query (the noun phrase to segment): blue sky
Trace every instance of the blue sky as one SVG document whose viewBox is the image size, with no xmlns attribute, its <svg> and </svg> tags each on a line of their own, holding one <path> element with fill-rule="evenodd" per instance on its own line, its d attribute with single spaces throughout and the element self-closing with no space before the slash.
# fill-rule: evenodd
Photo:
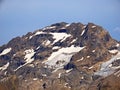
<svg viewBox="0 0 120 90">
<path fill-rule="evenodd" d="M 0 0 L 0 41 L 0 45 L 2 45 L 6 43 L 13 38 L 17 36 L 21 36 L 26 34 L 28 32 L 33 32 L 33 31 L 51 24 L 64 21 L 65 22 L 71 23 L 74 22 L 80 22 L 84 24 L 87 24 L 88 22 L 92 22 L 99 25 L 104 27 L 107 31 L 109 31 L 112 37 L 118 40 L 120 40 L 120 0 Z"/>
</svg>

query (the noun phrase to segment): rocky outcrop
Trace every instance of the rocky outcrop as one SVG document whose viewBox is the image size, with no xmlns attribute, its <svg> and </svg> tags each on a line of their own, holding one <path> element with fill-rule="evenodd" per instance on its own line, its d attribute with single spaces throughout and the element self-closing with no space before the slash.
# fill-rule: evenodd
<svg viewBox="0 0 120 90">
<path fill-rule="evenodd" d="M 109 33 L 100 26 L 92 23 L 87 23 L 89 24 L 85 25 L 81 23 L 74 23 L 70 24 L 64 22 L 53 24 L 52 25 L 38 30 L 34 32 L 29 32 L 28 34 L 24 35 L 21 37 L 17 37 L 8 42 L 9 43 L 0 47 L 0 90 L 14 90 L 118 90 L 120 89 L 119 84 L 120 83 L 115 84 L 115 82 L 119 82 L 120 77 L 119 73 L 120 57 L 120 43 L 112 38 Z M 9 84 L 12 83 L 10 88 Z"/>
</svg>

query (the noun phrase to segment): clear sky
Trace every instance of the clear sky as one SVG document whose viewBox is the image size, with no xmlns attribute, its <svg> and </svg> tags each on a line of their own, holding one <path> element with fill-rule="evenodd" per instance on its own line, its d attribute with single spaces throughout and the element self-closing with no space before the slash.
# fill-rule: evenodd
<svg viewBox="0 0 120 90">
<path fill-rule="evenodd" d="M 69 23 L 76 22 L 80 22 L 84 24 L 87 24 L 88 22 L 92 22 L 99 25 L 104 27 L 107 31 L 109 31 L 112 37 L 120 41 L 120 0 L 0 0 L 0 45 L 2 45 L 6 43 L 14 37 L 19 36 L 25 35 L 28 32 L 32 32 L 37 29 L 42 28 L 45 26 L 50 25 L 54 23 L 61 22 L 63 21 Z"/>
</svg>

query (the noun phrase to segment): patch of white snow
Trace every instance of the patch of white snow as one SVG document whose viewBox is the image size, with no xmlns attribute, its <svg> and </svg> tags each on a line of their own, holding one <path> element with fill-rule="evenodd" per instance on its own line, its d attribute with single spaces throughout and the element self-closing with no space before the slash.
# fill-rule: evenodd
<svg viewBox="0 0 120 90">
<path fill-rule="evenodd" d="M 90 58 L 90 56 L 87 56 L 87 58 Z"/>
<path fill-rule="evenodd" d="M 4 49 L 0 54 L 0 56 L 4 55 L 8 53 L 13 49 L 10 48 L 6 48 L 8 49 Z"/>
<path fill-rule="evenodd" d="M 46 46 L 50 45 L 51 41 L 47 40 L 45 40 L 42 44 Z"/>
<path fill-rule="evenodd" d="M 58 69 L 56 70 L 63 68 L 64 66 L 65 65 L 69 63 L 72 56 L 77 52 L 78 52 L 84 48 L 85 47 L 74 47 L 73 45 L 70 47 L 62 48 L 57 51 L 52 53 L 51 56 L 47 59 L 49 60 L 42 62 L 45 63 L 48 67 L 49 68 Z"/>
<path fill-rule="evenodd" d="M 44 28 L 43 29 L 43 30 L 52 29 L 56 28 L 56 26 L 48 26 Z"/>
<path fill-rule="evenodd" d="M 72 71 L 74 69 L 70 69 L 65 71 L 67 72 L 65 73 L 68 73 Z"/>
<path fill-rule="evenodd" d="M 74 39 L 70 42 L 73 43 L 78 39 Z"/>
<path fill-rule="evenodd" d="M 119 70 L 113 74 L 116 76 L 119 77 L 120 75 L 120 70 Z"/>
<path fill-rule="evenodd" d="M 113 56 L 110 60 L 101 64 L 101 69 L 99 71 L 95 72 L 95 75 L 98 75 L 106 77 L 107 76 L 113 73 L 114 73 L 115 70 L 119 68 L 120 68 L 120 66 L 116 67 L 113 67 L 111 66 L 112 62 L 113 62 L 118 58 L 120 57 L 120 52 L 118 52 L 117 55 Z"/>
<path fill-rule="evenodd" d="M 116 72 L 113 74 L 116 75 L 120 73 L 120 70 Z"/>
<path fill-rule="evenodd" d="M 113 54 L 118 53 L 118 50 L 114 50 L 116 49 L 112 50 L 109 50 L 109 52 Z"/>
<path fill-rule="evenodd" d="M 97 26 L 92 26 L 92 28 L 95 28 Z"/>
<path fill-rule="evenodd" d="M 70 24 L 66 24 L 65 27 L 71 26 L 70 25 Z"/>
<path fill-rule="evenodd" d="M 47 32 L 39 31 L 34 34 L 34 35 L 45 34 Z"/>
<path fill-rule="evenodd" d="M 59 41 L 60 40 L 64 41 L 64 40 L 72 35 L 65 33 L 49 33 L 53 35 L 53 39 L 55 39 L 53 43 L 53 44 Z"/>
<path fill-rule="evenodd" d="M 35 49 L 37 50 L 41 47 L 39 46 Z"/>
<path fill-rule="evenodd" d="M 29 49 L 25 51 L 26 54 L 24 59 L 25 59 L 27 64 L 32 62 L 33 60 L 34 62 L 34 58 L 32 58 L 35 53 L 33 49 Z"/>
<path fill-rule="evenodd" d="M 56 46 L 52 48 L 53 50 L 61 48 L 58 46 Z"/>
<path fill-rule="evenodd" d="M 20 66 L 16 69 L 13 71 L 16 71 L 26 65 L 34 61 L 34 58 L 32 58 L 35 53 L 33 49 L 27 49 L 29 50 L 25 50 L 25 54 L 26 54 L 24 58 L 26 62 L 26 63 Z"/>
<path fill-rule="evenodd" d="M 65 83 L 64 87 L 68 87 L 68 83 Z"/>
<path fill-rule="evenodd" d="M 34 81 L 38 80 L 38 78 L 33 78 Z"/>
<path fill-rule="evenodd" d="M 83 56 L 81 59 L 77 60 L 77 62 L 81 61 L 85 58 Z"/>
<path fill-rule="evenodd" d="M 42 31 L 38 31 L 33 35 L 28 38 L 30 39 L 35 36 L 38 35 L 42 34 L 46 34 L 47 33 Z"/>
<path fill-rule="evenodd" d="M 91 51 L 94 52 L 95 52 L 95 50 Z"/>
<path fill-rule="evenodd" d="M 61 73 L 59 73 L 58 76 L 59 79 L 61 77 Z"/>
<path fill-rule="evenodd" d="M 7 69 L 9 65 L 9 61 L 8 63 L 4 65 L 1 67 L 0 68 L 1 71 L 3 71 Z"/>
<path fill-rule="evenodd" d="M 116 45 L 116 47 L 119 47 L 120 45 L 118 42 Z"/>
<path fill-rule="evenodd" d="M 86 27 L 87 26 L 83 26 L 82 29 L 85 29 Z"/>
<path fill-rule="evenodd" d="M 81 79 L 84 79 L 84 76 L 82 76 Z"/>
<path fill-rule="evenodd" d="M 95 66 L 92 66 L 87 69 L 91 69 Z"/>
<path fill-rule="evenodd" d="M 81 34 L 81 36 L 85 33 L 85 29 L 84 29 Z"/>
<path fill-rule="evenodd" d="M 42 76 L 46 77 L 47 75 L 46 74 L 42 74 Z"/>
<path fill-rule="evenodd" d="M 62 48 L 57 51 L 58 52 L 53 52 L 52 55 L 47 59 L 50 60 L 51 60 L 56 56 L 63 53 L 69 54 L 68 55 L 73 53 L 78 52 L 84 48 L 85 47 L 74 47 L 73 45 L 70 47 Z"/>
</svg>

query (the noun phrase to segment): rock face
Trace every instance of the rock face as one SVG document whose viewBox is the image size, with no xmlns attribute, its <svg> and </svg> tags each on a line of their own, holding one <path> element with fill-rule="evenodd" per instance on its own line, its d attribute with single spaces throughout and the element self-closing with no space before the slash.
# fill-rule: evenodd
<svg viewBox="0 0 120 90">
<path fill-rule="evenodd" d="M 8 42 L 9 43 L 0 47 L 0 90 L 120 90 L 120 43 L 112 38 L 106 30 L 100 26 L 96 25 L 92 23 L 87 23 L 89 24 L 85 25 L 81 23 L 74 23 L 70 24 L 64 22 L 53 24 L 50 26 L 48 26 L 42 29 L 40 29 L 32 33 L 30 32 L 27 34 L 21 37 L 17 37 Z"/>
</svg>

